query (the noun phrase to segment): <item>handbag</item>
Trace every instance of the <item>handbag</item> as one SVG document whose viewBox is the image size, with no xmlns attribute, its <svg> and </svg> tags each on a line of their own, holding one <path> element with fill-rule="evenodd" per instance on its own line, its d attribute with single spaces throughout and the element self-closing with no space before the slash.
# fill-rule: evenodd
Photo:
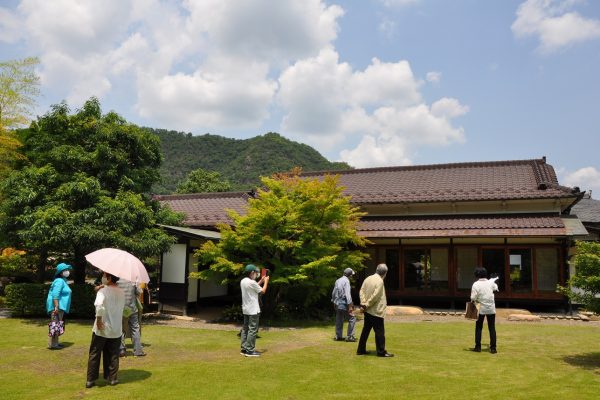
<svg viewBox="0 0 600 400">
<path fill-rule="evenodd" d="M 51 321 L 48 325 L 48 331 L 49 329 L 48 335 L 49 337 L 56 336 L 64 335 L 65 327 L 64 321 L 58 320 L 58 316 L 54 315 Z"/>
<path fill-rule="evenodd" d="M 465 318 L 468 319 L 477 320 L 478 318 L 478 310 L 476 305 L 475 302 L 470 301 L 466 303 L 466 307 Z"/>
</svg>

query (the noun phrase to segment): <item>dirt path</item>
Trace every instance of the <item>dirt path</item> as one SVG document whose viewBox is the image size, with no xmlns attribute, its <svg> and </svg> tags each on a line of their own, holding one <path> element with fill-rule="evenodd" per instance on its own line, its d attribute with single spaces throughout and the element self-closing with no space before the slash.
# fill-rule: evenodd
<svg viewBox="0 0 600 400">
<path fill-rule="evenodd" d="M 162 325 L 189 328 L 236 331 L 241 328 L 241 324 L 229 323 L 221 323 L 215 322 L 220 316 L 220 309 L 216 308 L 209 308 L 199 313 L 187 317 L 183 317 L 163 314 L 145 314 L 143 320 L 143 324 Z M 418 315 L 386 316 L 385 323 L 414 323 L 425 322 L 448 323 L 456 322 L 469 323 L 474 323 L 470 320 L 466 320 L 462 314 L 456 315 L 454 311 L 431 311 L 425 310 L 426 314 Z M 509 321 L 505 318 L 497 318 L 498 323 L 507 324 L 539 324 L 556 325 L 579 326 L 591 326 L 600 327 L 600 321 L 586 321 L 575 319 L 568 319 L 568 316 L 557 314 L 535 314 L 544 317 L 539 321 L 532 322 L 522 321 Z M 261 329 L 267 331 L 280 331 L 301 329 L 303 328 L 285 327 L 265 327 L 261 326 Z M 447 315 L 439 315 L 444 313 Z"/>
</svg>

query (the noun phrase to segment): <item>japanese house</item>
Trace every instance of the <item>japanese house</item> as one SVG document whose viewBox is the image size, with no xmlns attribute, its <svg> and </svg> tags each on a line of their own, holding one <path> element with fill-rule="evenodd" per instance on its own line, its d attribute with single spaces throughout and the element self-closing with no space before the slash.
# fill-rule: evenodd
<svg viewBox="0 0 600 400">
<path fill-rule="evenodd" d="M 389 304 L 419 304 L 464 302 L 469 296 L 475 267 L 480 265 L 499 278 L 500 291 L 495 298 L 500 304 L 565 303 L 567 299 L 556 292 L 556 284 L 564 284 L 568 276 L 569 252 L 574 240 L 589 234 L 578 218 L 571 214 L 572 207 L 585 195 L 579 189 L 560 186 L 553 167 L 543 159 L 374 168 L 304 173 L 307 178 L 338 174 L 346 194 L 351 196 L 351 201 L 367 212 L 359 227 L 359 234 L 369 239 L 371 243 L 366 250 L 371 256 L 360 278 L 373 272 L 378 263 L 385 262 L 390 269 L 385 283 Z M 185 276 L 192 268 L 191 250 L 203 240 L 214 239 L 193 230 L 213 231 L 217 222 L 229 222 L 224 209 L 229 208 L 243 213 L 245 203 L 252 193 L 219 193 L 211 194 L 156 196 L 157 200 L 186 215 L 185 223 L 189 228 L 169 227 L 170 231 L 179 235 L 181 245 L 185 245 L 186 262 L 177 261 L 181 272 L 176 279 L 181 288 L 195 286 Z M 163 276 L 170 277 L 168 269 L 175 268 L 170 255 L 163 255 Z M 201 287 L 186 291 L 188 302 L 198 301 L 203 291 Z"/>
</svg>

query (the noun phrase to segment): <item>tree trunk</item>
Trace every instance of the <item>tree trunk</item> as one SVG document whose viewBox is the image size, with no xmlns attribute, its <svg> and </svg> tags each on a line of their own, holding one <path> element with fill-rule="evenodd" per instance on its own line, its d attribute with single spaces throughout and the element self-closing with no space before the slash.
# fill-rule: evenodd
<svg viewBox="0 0 600 400">
<path fill-rule="evenodd" d="M 47 261 L 48 253 L 47 249 L 44 248 L 40 250 L 38 262 L 36 270 L 36 281 L 39 283 L 44 283 L 45 277 L 45 272 Z"/>
<path fill-rule="evenodd" d="M 77 247 L 74 252 L 74 266 L 73 264 L 74 272 L 74 283 L 81 284 L 85 283 L 86 273 L 86 266 L 85 251 Z"/>
</svg>

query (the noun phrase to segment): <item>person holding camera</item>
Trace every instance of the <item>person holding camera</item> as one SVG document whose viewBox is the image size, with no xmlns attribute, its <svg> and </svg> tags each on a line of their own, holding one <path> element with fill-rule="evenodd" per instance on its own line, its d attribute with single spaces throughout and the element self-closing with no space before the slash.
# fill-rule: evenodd
<svg viewBox="0 0 600 400">
<path fill-rule="evenodd" d="M 494 291 L 498 291 L 498 286 L 495 282 L 497 278 L 487 279 L 487 270 L 483 267 L 477 267 L 473 273 L 478 280 L 472 285 L 471 297 L 471 301 L 480 304 L 479 315 L 476 322 L 475 335 L 475 347 L 471 350 L 475 352 L 481 352 L 481 341 L 484 318 L 487 318 L 488 327 L 490 339 L 490 353 L 497 354 L 496 343 L 495 316 L 496 315 Z"/>
<path fill-rule="evenodd" d="M 258 330 L 260 313 L 259 294 L 264 294 L 267 290 L 269 279 L 268 273 L 257 282 L 256 280 L 260 275 L 260 269 L 252 264 L 247 264 L 244 271 L 247 276 L 240 282 L 242 297 L 242 310 L 244 319 L 243 326 L 241 333 L 241 349 L 240 354 L 249 357 L 257 357 L 261 354 L 255 350 L 256 335 Z"/>
<path fill-rule="evenodd" d="M 336 315 L 335 330 L 336 334 L 334 340 L 339 341 L 356 342 L 355 333 L 355 327 L 356 317 L 353 312 L 353 301 L 351 295 L 351 287 L 349 277 L 353 276 L 356 273 L 350 268 L 346 268 L 344 271 L 343 276 L 336 280 L 332 294 L 332 298 L 331 300 L 334 305 Z M 345 319 L 348 319 L 347 334 L 346 338 L 343 337 L 343 325 Z"/>
</svg>

